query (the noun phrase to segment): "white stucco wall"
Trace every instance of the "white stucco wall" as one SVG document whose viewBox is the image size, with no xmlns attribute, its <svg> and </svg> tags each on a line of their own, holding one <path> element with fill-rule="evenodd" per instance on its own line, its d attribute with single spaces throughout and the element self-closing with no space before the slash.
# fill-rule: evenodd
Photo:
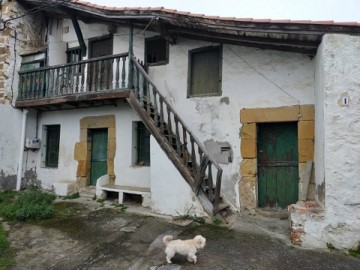
<svg viewBox="0 0 360 270">
<path fill-rule="evenodd" d="M 19 166 L 19 148 L 23 147 L 20 141 L 21 132 L 22 114 L 21 110 L 16 110 L 12 108 L 9 104 L 0 104 L 0 114 L 1 118 L 0 131 L 0 177 L 12 177 L 16 179 L 18 164 Z"/>
<path fill-rule="evenodd" d="M 185 181 L 178 171 L 162 150 L 154 138 L 151 135 L 151 158 L 152 162 L 151 167 L 151 207 L 155 213 L 177 216 L 183 215 L 200 216 L 207 216 L 202 206 L 188 184 Z"/>
<path fill-rule="evenodd" d="M 39 115 L 38 130 L 39 137 L 42 143 L 44 143 L 42 129 L 44 125 L 51 125 L 60 124 L 60 130 L 59 163 L 58 168 L 50 168 L 42 167 L 41 162 L 41 149 L 35 152 L 29 151 L 25 158 L 26 170 L 31 170 L 36 171 L 38 179 L 44 188 L 51 189 L 54 182 L 67 181 L 76 181 L 76 174 L 78 162 L 74 158 L 74 149 L 75 143 L 79 141 L 80 131 L 80 120 L 84 117 L 90 116 L 111 115 L 115 115 L 116 123 L 116 151 L 114 163 L 114 169 L 116 177 L 116 184 L 133 186 L 138 187 L 150 187 L 150 167 L 144 166 L 133 166 L 131 153 L 132 149 L 132 121 L 141 121 L 134 111 L 125 103 L 119 102 L 117 107 L 111 106 L 96 108 L 73 110 L 65 110 L 60 113 L 58 111 L 48 112 L 43 112 Z M 34 137 L 34 130 L 28 130 L 27 137 Z M 34 114 L 33 117 L 29 117 L 28 121 L 31 122 L 37 120 Z M 33 123 L 32 127 L 35 127 L 36 123 Z"/>
<path fill-rule="evenodd" d="M 222 191 L 233 206 L 237 206 L 236 184 L 240 177 L 239 172 L 241 160 L 240 151 L 240 109 L 245 108 L 273 107 L 314 103 L 314 61 L 307 56 L 301 54 L 281 52 L 229 45 L 223 45 L 222 78 L 222 95 L 214 97 L 187 98 L 188 51 L 195 48 L 218 45 L 207 42 L 178 38 L 176 45 L 170 46 L 169 65 L 150 67 L 150 75 L 159 89 L 189 126 L 197 137 L 203 142 L 210 140 L 221 142 L 229 142 L 234 156 L 232 162 L 228 164 L 221 164 L 223 171 Z M 136 49 L 133 51 L 141 51 L 143 42 L 135 43 Z"/>
<path fill-rule="evenodd" d="M 318 166 L 320 170 L 316 176 L 324 177 L 325 187 L 325 217 L 319 220 L 310 218 L 306 221 L 304 244 L 310 246 L 323 246 L 327 243 L 331 243 L 337 248 L 355 248 L 360 240 L 360 184 L 359 180 L 360 170 L 360 139 L 358 135 L 360 128 L 360 37 L 345 35 L 325 35 L 318 53 L 317 66 L 317 86 L 316 105 L 323 102 L 324 106 L 318 106 L 315 110 L 323 110 L 316 113 L 316 131 L 321 133 L 315 134 L 318 139 L 315 144 L 323 144 L 316 147 L 317 151 L 315 163 L 323 161 L 323 168 Z M 348 97 L 348 104 L 343 103 L 344 97 Z"/>
<path fill-rule="evenodd" d="M 190 127 L 196 136 L 203 142 L 211 140 L 218 142 L 230 144 L 233 155 L 232 163 L 222 164 L 223 172 L 222 190 L 229 202 L 236 208 L 239 200 L 236 185 L 240 179 L 239 171 L 241 162 L 239 133 L 241 127 L 239 114 L 242 108 L 273 107 L 314 103 L 314 61 L 308 56 L 296 53 L 290 53 L 228 45 L 223 45 L 222 78 L 222 95 L 214 97 L 192 98 L 187 98 L 188 51 L 195 48 L 216 45 L 208 42 L 178 38 L 175 45 L 170 45 L 169 52 L 169 61 L 168 65 L 149 67 L 149 74 L 161 92 Z M 128 52 L 129 42 L 129 29 L 125 27 L 118 27 L 113 35 L 114 39 L 113 48 L 114 53 Z M 144 59 L 144 39 L 158 34 L 134 28 L 134 55 L 140 59 Z M 85 42 L 92 38 L 109 34 L 107 25 L 95 24 L 87 25 L 80 22 Z M 78 46 L 76 35 L 70 20 L 64 20 L 62 27 L 63 31 L 62 35 L 64 41 L 69 43 L 69 47 Z"/>
</svg>

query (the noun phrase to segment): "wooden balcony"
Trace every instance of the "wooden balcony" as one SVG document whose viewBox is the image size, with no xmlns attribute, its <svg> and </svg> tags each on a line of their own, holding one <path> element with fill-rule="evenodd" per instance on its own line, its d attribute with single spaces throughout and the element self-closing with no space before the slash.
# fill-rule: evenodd
<svg viewBox="0 0 360 270">
<path fill-rule="evenodd" d="M 127 98 L 129 95 L 129 70 L 129 60 L 128 53 L 119 54 L 91 59 L 69 64 L 46 67 L 23 71 L 19 71 L 19 86 L 18 97 L 16 101 L 15 106 L 19 108 L 34 108 L 38 110 L 53 110 L 91 107 L 115 104 L 117 100 Z"/>
</svg>

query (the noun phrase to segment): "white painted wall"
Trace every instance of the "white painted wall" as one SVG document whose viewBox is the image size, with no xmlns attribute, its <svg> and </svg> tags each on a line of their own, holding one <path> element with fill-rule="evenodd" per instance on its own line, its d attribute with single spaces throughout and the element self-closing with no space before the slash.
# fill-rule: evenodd
<svg viewBox="0 0 360 270">
<path fill-rule="evenodd" d="M 180 174 L 176 168 L 164 153 L 155 139 L 151 136 L 151 182 L 151 207 L 154 212 L 162 214 L 177 216 L 183 215 L 200 216 L 207 216 L 198 200 L 196 196 L 192 191 L 190 187 Z"/>
<path fill-rule="evenodd" d="M 12 108 L 9 104 L 0 104 L 0 114 L 1 118 L 0 131 L 0 175 L 5 177 L 10 176 L 16 176 L 17 172 L 19 157 L 19 147 L 24 147 L 20 142 L 21 128 L 22 118 L 22 114 L 21 110 L 16 110 Z"/>
<path fill-rule="evenodd" d="M 170 56 L 169 65 L 150 67 L 150 75 L 159 89 L 189 126 L 202 143 L 210 139 L 221 142 L 229 142 L 234 154 L 233 162 L 226 165 L 222 163 L 223 173 L 222 191 L 233 205 L 236 205 L 235 185 L 240 178 L 239 172 L 241 160 L 240 151 L 240 112 L 241 108 L 272 107 L 314 103 L 314 61 L 307 56 L 301 54 L 281 52 L 229 45 L 223 45 L 222 78 L 222 95 L 214 97 L 187 98 L 188 51 L 195 48 L 216 45 L 208 42 L 198 41 L 179 38 L 176 45 L 170 46 Z M 136 44 L 136 51 L 141 51 L 143 42 Z M 229 98 L 229 105 L 225 102 L 224 98 Z"/>
<path fill-rule="evenodd" d="M 236 201 L 235 185 L 240 179 L 239 171 L 241 161 L 239 132 L 241 127 L 239 114 L 242 108 L 273 107 L 314 103 L 314 61 L 307 56 L 301 54 L 280 52 L 229 45 L 223 45 L 222 78 L 222 95 L 217 97 L 187 98 L 188 50 L 205 46 L 220 45 L 207 42 L 178 38 L 177 43 L 169 47 L 170 57 L 169 64 L 161 66 L 150 67 L 149 74 L 161 92 L 190 127 L 197 137 L 203 142 L 211 139 L 220 142 L 228 142 L 231 146 L 234 157 L 231 163 L 221 165 L 224 171 L 222 185 L 222 191 L 235 207 Z M 114 53 L 128 52 L 129 31 L 127 27 L 118 27 L 114 37 L 114 43 L 113 47 Z M 86 25 L 80 21 L 85 43 L 91 38 L 103 36 L 108 34 L 107 25 L 95 24 Z M 134 53 L 137 58 L 144 59 L 144 38 L 156 35 L 155 33 L 134 29 Z M 70 20 L 64 20 L 62 29 L 69 29 L 68 33 L 63 32 L 63 40 L 74 46 L 78 46 L 76 35 Z"/>
<path fill-rule="evenodd" d="M 316 245 L 325 247 L 325 243 L 331 243 L 337 248 L 356 248 L 360 240 L 360 184 L 359 180 L 360 170 L 360 136 L 358 136 L 360 128 L 360 37 L 345 35 L 325 35 L 317 55 L 319 63 L 316 74 L 321 75 L 317 81 L 317 91 L 323 91 L 316 95 L 316 104 L 324 102 L 323 107 L 319 106 L 316 116 L 317 132 L 323 128 L 324 132 L 316 135 L 320 140 L 316 141 L 317 147 L 316 163 L 323 161 L 323 168 L 317 164 L 320 169 L 316 176 L 325 177 L 325 218 L 319 219 L 308 218 L 305 225 L 305 246 L 312 246 Z M 348 106 L 341 103 L 344 96 L 349 98 Z M 324 121 L 318 121 L 323 117 Z"/>
<path fill-rule="evenodd" d="M 75 143 L 80 140 L 80 119 L 87 116 L 115 115 L 116 121 L 116 152 L 114 164 L 114 168 L 116 177 L 116 184 L 140 187 L 150 187 L 150 168 L 145 166 L 133 166 L 131 157 L 132 139 L 132 121 L 141 121 L 136 114 L 126 103 L 119 102 L 117 107 L 111 106 L 96 108 L 73 110 L 65 110 L 60 113 L 58 111 L 48 112 L 43 112 L 39 117 L 39 138 L 43 144 L 45 138 L 43 138 L 42 129 L 44 125 L 49 125 L 60 124 L 60 134 L 59 163 L 58 168 L 50 168 L 42 167 L 41 162 L 41 151 L 31 152 L 26 161 L 27 166 L 27 170 L 32 169 L 36 171 L 39 180 L 41 181 L 43 188 L 51 189 L 54 182 L 67 181 L 76 181 L 76 174 L 78 162 L 74 158 L 74 151 Z M 25 136 L 32 137 L 35 132 L 29 131 Z M 35 121 L 34 117 L 28 121 Z"/>
</svg>

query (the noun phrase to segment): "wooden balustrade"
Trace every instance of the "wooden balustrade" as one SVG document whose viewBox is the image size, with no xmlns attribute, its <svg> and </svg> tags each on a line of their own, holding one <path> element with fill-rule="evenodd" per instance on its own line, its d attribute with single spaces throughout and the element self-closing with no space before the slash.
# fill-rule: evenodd
<svg viewBox="0 0 360 270">
<path fill-rule="evenodd" d="M 22 71 L 19 72 L 20 79 L 19 86 L 19 94 L 18 99 L 22 100 L 48 98 L 59 96 L 98 91 L 117 90 L 125 89 L 127 84 L 128 70 L 128 53 L 123 53 L 109 56 L 94 58 L 87 60 L 67 64 Z"/>
</svg>

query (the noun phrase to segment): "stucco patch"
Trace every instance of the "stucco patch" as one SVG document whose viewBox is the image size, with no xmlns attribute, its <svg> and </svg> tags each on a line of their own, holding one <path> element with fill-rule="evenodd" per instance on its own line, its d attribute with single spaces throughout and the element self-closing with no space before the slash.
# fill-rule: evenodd
<svg viewBox="0 0 360 270">
<path fill-rule="evenodd" d="M 222 97 L 220 100 L 220 104 L 224 104 L 225 103 L 227 105 L 229 105 L 230 101 L 229 102 L 229 97 Z"/>
</svg>

